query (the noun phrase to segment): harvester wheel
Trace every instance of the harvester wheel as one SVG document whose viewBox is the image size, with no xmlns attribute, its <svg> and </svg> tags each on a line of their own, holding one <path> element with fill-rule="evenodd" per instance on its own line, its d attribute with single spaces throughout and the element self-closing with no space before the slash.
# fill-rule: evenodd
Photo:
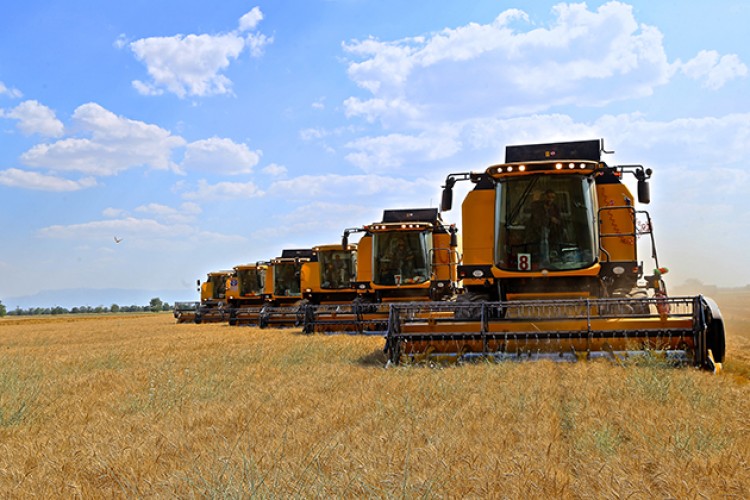
<svg viewBox="0 0 750 500">
<path fill-rule="evenodd" d="M 717 363 L 723 363 L 726 349 L 724 324 L 722 316 L 716 303 L 710 298 L 704 297 L 707 311 L 706 318 L 707 325 L 706 338 L 707 348 L 711 350 L 713 356 L 713 360 Z"/>
</svg>

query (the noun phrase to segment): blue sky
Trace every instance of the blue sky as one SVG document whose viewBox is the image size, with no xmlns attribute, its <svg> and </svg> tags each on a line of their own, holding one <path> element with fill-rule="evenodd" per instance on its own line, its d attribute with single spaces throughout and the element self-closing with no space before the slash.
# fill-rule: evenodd
<svg viewBox="0 0 750 500">
<path fill-rule="evenodd" d="M 492 1 L 457 2 L 368 0 L 224 1 L 172 0 L 115 2 L 27 0 L 3 6 L 0 27 L 0 300 L 48 289 L 117 288 L 176 290 L 172 300 L 195 297 L 194 282 L 208 272 L 277 256 L 282 249 L 337 242 L 344 228 L 378 221 L 384 208 L 437 206 L 445 176 L 502 162 L 505 144 L 604 138 L 611 164 L 640 163 L 653 169 L 651 215 L 661 264 L 669 267 L 674 285 L 691 278 L 723 286 L 750 285 L 750 224 L 748 159 L 750 152 L 749 4 L 743 0 L 706 2 L 604 2 L 575 3 Z M 457 222 L 461 215 L 454 209 L 445 218 Z"/>
</svg>

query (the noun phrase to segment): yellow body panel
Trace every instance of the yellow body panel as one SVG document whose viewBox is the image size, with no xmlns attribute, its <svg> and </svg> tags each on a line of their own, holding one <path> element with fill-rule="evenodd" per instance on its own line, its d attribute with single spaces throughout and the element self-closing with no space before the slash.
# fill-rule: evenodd
<svg viewBox="0 0 750 500">
<path fill-rule="evenodd" d="M 635 238 L 631 235 L 635 234 L 635 215 L 632 195 L 624 184 L 598 184 L 596 190 L 600 210 L 599 231 L 602 246 L 604 250 L 600 255 L 600 260 L 604 262 L 611 261 L 636 261 L 636 255 Z"/>
<path fill-rule="evenodd" d="M 357 280 L 361 282 L 373 282 L 373 277 L 372 262 L 373 258 L 372 251 L 372 247 L 373 239 L 371 235 L 365 235 L 359 240 L 358 247 L 357 272 Z"/>
<path fill-rule="evenodd" d="M 316 261 L 312 261 L 303 263 L 300 271 L 301 289 L 306 291 L 308 290 L 314 293 L 318 293 L 322 291 L 320 279 L 321 274 L 320 269 L 320 262 Z"/>
<path fill-rule="evenodd" d="M 462 205 L 462 231 L 463 253 L 463 265 L 488 265 L 493 263 L 495 223 L 495 191 L 491 189 L 485 190 L 475 190 L 468 193 Z"/>
<path fill-rule="evenodd" d="M 204 302 L 210 299 L 213 295 L 213 284 L 207 281 L 201 284 L 200 301 Z"/>
</svg>

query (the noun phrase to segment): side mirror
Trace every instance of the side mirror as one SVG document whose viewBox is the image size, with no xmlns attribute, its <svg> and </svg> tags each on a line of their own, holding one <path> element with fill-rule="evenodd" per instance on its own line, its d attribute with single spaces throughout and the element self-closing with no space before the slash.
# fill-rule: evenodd
<svg viewBox="0 0 750 500">
<path fill-rule="evenodd" d="M 639 166 L 635 171 L 635 176 L 638 180 L 637 187 L 638 201 L 641 203 L 646 204 L 650 203 L 650 187 L 647 180 L 652 174 L 652 169 L 644 169 Z"/>
<path fill-rule="evenodd" d="M 442 193 L 441 206 L 441 212 L 450 211 L 452 207 L 453 195 L 452 189 L 456 182 L 456 180 L 451 177 L 448 177 Z"/>
<path fill-rule="evenodd" d="M 638 200 L 641 203 L 646 204 L 650 204 L 650 186 L 646 180 L 638 180 L 637 188 Z"/>
<path fill-rule="evenodd" d="M 349 235 L 348 231 L 345 231 L 342 238 L 342 248 L 343 250 L 347 250 L 348 248 L 348 235 Z"/>
</svg>

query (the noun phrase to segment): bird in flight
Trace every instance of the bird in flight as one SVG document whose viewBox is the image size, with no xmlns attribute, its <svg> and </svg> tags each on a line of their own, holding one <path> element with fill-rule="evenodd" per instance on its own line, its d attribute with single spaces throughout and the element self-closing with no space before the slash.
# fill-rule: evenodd
<svg viewBox="0 0 750 500">
<path fill-rule="evenodd" d="M 115 236 L 114 239 L 115 243 L 119 244 L 122 240 L 122 238 L 119 238 Z"/>
</svg>

